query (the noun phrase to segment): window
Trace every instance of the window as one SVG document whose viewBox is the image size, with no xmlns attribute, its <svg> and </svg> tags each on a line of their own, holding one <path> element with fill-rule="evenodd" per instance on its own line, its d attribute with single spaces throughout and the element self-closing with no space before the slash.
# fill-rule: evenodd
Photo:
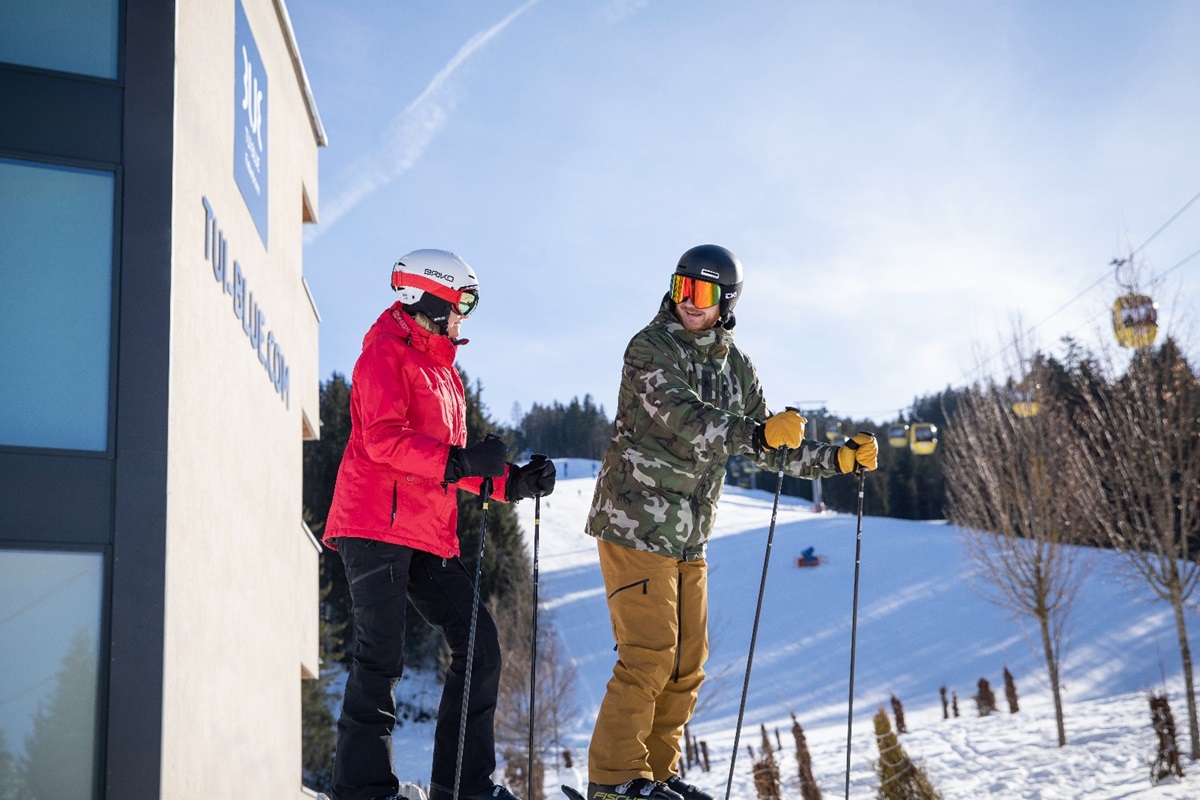
<svg viewBox="0 0 1200 800">
<path fill-rule="evenodd" d="M 0 653 L 5 654 L 0 660 L 0 774 L 14 797 L 58 798 L 93 798 L 95 781 L 103 557 L 100 553 L 0 550 Z"/>
<path fill-rule="evenodd" d="M 107 449 L 113 263 L 114 174 L 0 159 L 0 409 L 0 445 L 103 451 Z"/>
<path fill-rule="evenodd" d="M 119 10 L 119 0 L 58 0 L 54 3 L 43 0 L 6 0 L 0 4 L 0 61 L 27 66 L 113 79 L 118 77 L 117 65 Z"/>
</svg>

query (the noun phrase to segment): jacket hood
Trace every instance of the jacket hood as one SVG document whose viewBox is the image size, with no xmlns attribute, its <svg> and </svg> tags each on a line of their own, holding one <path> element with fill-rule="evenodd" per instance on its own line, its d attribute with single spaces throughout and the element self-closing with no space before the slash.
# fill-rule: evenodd
<svg viewBox="0 0 1200 800">
<path fill-rule="evenodd" d="M 373 342 L 381 337 L 390 336 L 403 339 L 411 346 L 428 354 L 442 363 L 452 364 L 455 358 L 459 341 L 426 330 L 402 308 L 402 303 L 398 301 L 384 311 L 364 336 L 363 345 L 364 350 Z"/>
</svg>

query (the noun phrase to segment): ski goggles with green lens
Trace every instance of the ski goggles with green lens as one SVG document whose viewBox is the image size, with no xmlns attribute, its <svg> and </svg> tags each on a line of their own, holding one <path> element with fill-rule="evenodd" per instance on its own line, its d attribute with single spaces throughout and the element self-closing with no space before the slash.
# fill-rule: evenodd
<svg viewBox="0 0 1200 800">
<path fill-rule="evenodd" d="M 469 286 L 461 288 L 455 288 L 429 278 L 411 273 L 407 273 L 400 271 L 394 271 L 392 275 L 392 288 L 398 290 L 403 287 L 418 289 L 428 292 L 450 304 L 452 309 L 464 317 L 469 315 L 477 307 L 479 300 L 479 293 L 478 286 Z"/>
<path fill-rule="evenodd" d="M 678 303 L 690 297 L 694 306 L 699 309 L 703 309 L 718 305 L 721 299 L 722 290 L 720 285 L 712 282 L 683 275 L 677 273 L 672 275 L 671 282 L 671 297 L 673 302 Z"/>
</svg>

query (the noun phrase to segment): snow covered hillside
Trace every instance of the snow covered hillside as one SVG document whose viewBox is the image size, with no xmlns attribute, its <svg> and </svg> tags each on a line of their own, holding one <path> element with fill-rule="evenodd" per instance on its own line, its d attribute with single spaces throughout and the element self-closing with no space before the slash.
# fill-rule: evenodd
<svg viewBox="0 0 1200 800">
<path fill-rule="evenodd" d="M 1159 798 L 1169 800 L 1200 797 L 1200 774 L 1186 761 L 1184 782 L 1151 788 L 1148 767 L 1154 745 L 1145 691 L 1167 688 L 1185 753 L 1188 749 L 1186 716 L 1173 623 L 1167 605 L 1151 602 L 1148 589 L 1122 576 L 1122 557 L 1104 550 L 1091 552 L 1091 569 L 1070 621 L 1063 668 L 1067 748 L 1055 747 L 1054 715 L 1042 665 L 1022 623 L 984 598 L 982 585 L 952 525 L 866 517 L 863 528 L 850 797 L 874 798 L 877 782 L 869 762 L 878 757 L 870 717 L 894 695 L 903 701 L 908 731 L 899 741 L 948 798 Z M 759 751 L 760 724 L 782 733 L 784 750 L 779 758 L 786 796 L 798 797 L 790 714 L 795 712 L 806 733 L 816 776 L 827 798 L 844 796 L 848 675 L 856 522 L 854 515 L 813 514 L 808 502 L 786 497 L 781 500 L 732 797 L 754 798 L 747 744 Z M 559 459 L 556 493 L 542 501 L 539 567 L 543 619 L 552 619 L 566 651 L 580 668 L 574 699 L 583 712 L 571 739 L 576 771 L 547 775 L 547 784 L 586 782 L 586 745 L 615 657 L 594 541 L 582 532 L 594 484 L 595 461 Z M 706 684 L 691 730 L 715 759 L 710 773 L 692 771 L 687 777 L 721 799 L 724 792 L 771 512 L 772 494 L 726 487 L 708 555 L 711 653 Z M 406 759 L 424 735 L 411 725 L 397 733 L 397 769 L 421 781 L 429 766 Z M 997 694 L 1002 714 L 978 718 L 971 698 L 980 677 L 987 677 Z M 1022 710 L 1010 716 L 1003 698 L 1002 668 L 1014 673 Z M 962 717 L 943 720 L 938 687 L 957 692 Z M 524 500 L 517 509 L 532 552 L 534 502 Z M 799 569 L 796 559 L 806 547 L 814 547 L 823 564 Z M 1200 621 L 1193 614 L 1187 622 L 1197 631 Z"/>
</svg>

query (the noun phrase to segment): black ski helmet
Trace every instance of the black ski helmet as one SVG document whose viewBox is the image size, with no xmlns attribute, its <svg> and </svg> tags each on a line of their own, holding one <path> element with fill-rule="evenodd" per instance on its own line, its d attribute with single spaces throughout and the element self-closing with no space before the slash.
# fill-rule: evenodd
<svg viewBox="0 0 1200 800">
<path fill-rule="evenodd" d="M 743 283 L 743 269 L 740 261 L 730 250 L 717 245 L 705 244 L 690 248 L 679 259 L 675 273 L 715 283 L 721 287 L 720 314 L 719 325 L 731 329 L 734 324 L 733 309 L 741 292 Z"/>
</svg>

